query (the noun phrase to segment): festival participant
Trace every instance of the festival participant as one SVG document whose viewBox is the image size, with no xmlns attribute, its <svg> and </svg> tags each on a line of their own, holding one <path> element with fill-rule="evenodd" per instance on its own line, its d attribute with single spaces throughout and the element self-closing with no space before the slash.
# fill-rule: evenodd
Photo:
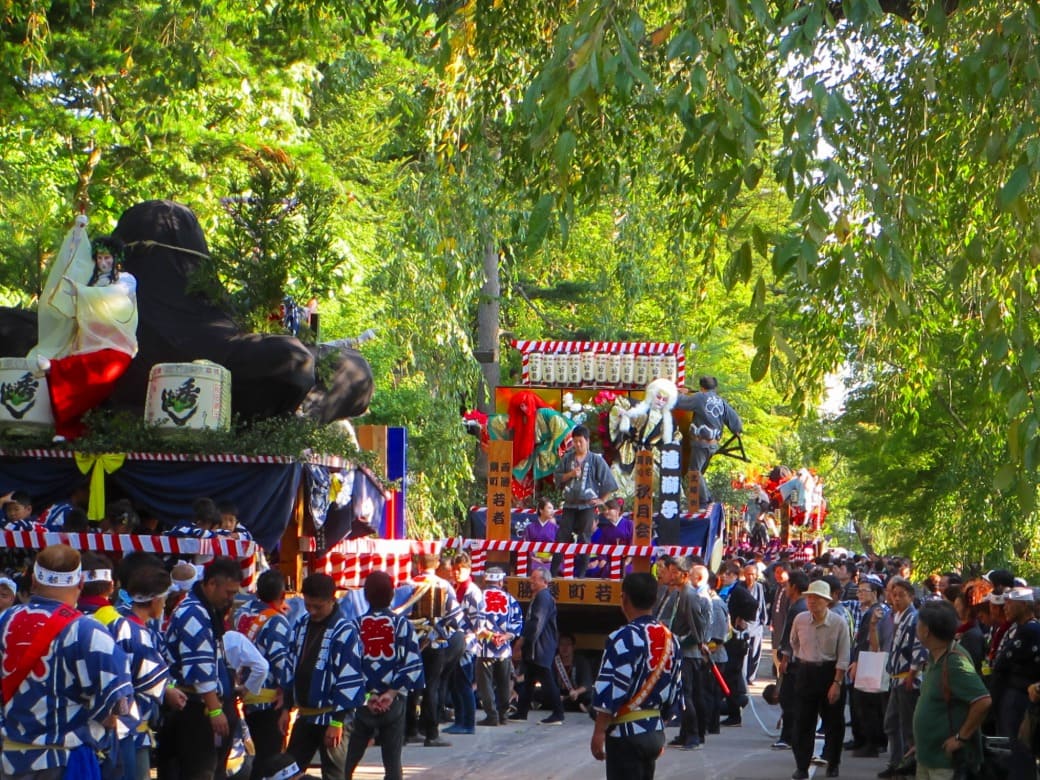
<svg viewBox="0 0 1040 780">
<path fill-rule="evenodd" d="M 188 694 L 188 702 L 181 712 L 167 713 L 158 736 L 157 767 L 160 780 L 210 780 L 225 764 L 238 718 L 231 676 L 222 647 L 226 616 L 239 589 L 241 572 L 238 562 L 232 558 L 216 557 L 205 567 L 201 581 L 197 581 L 172 614 L 165 636 L 165 648 L 171 674 L 177 685 Z"/>
<path fill-rule="evenodd" d="M 523 541 L 550 543 L 556 542 L 559 534 L 559 529 L 555 521 L 554 506 L 550 499 L 543 497 L 538 500 L 536 519 L 528 524 L 524 530 Z M 528 560 L 529 571 L 538 566 L 550 568 L 554 559 L 552 553 L 530 552 Z"/>
<path fill-rule="evenodd" d="M 674 408 L 693 412 L 689 431 L 691 440 L 689 471 L 700 472 L 700 504 L 702 508 L 711 503 L 711 494 L 704 476 L 712 457 L 718 450 L 724 426 L 737 436 L 743 432 L 742 421 L 738 415 L 716 391 L 718 384 L 716 377 L 702 376 L 699 380 L 700 392 L 689 394 L 683 392 L 678 398 Z"/>
<path fill-rule="evenodd" d="M 893 625 L 884 619 L 890 610 L 880 599 L 884 586 L 876 576 L 868 574 L 861 577 L 857 586 L 857 593 L 862 617 L 853 640 L 851 653 L 850 676 L 855 683 L 859 654 L 863 652 L 889 652 L 891 646 Z M 883 728 L 887 692 L 869 692 L 853 687 L 850 693 L 850 709 L 852 717 L 853 743 L 850 747 L 854 757 L 873 758 L 877 756 L 886 739 Z"/>
<path fill-rule="evenodd" d="M 780 703 L 782 715 L 782 721 L 780 737 L 771 747 L 777 750 L 790 750 L 794 737 L 795 709 L 795 667 L 791 665 L 792 653 L 790 642 L 790 635 L 794 617 L 808 609 L 804 595 L 809 586 L 808 575 L 801 569 L 791 572 L 786 579 L 786 590 L 785 597 L 789 606 L 786 611 L 786 619 L 775 650 L 777 654 L 780 680 Z"/>
<path fill-rule="evenodd" d="M 794 616 L 790 636 L 796 691 L 792 745 L 796 764 L 792 780 L 807 780 L 809 766 L 812 759 L 817 720 L 822 718 L 826 734 L 823 759 L 827 762 L 826 777 L 838 777 L 843 740 L 844 722 L 841 692 L 850 657 L 850 638 L 847 621 L 829 608 L 834 602 L 830 586 L 821 579 L 809 584 L 805 597 L 808 609 Z"/>
<path fill-rule="evenodd" d="M 586 658 L 576 653 L 576 638 L 571 633 L 561 633 L 558 648 L 553 663 L 553 670 L 557 685 L 561 692 L 565 709 L 587 712 L 591 706 L 593 689 L 592 670 Z"/>
<path fill-rule="evenodd" d="M 726 605 L 713 586 L 715 578 L 705 565 L 696 564 L 691 567 L 690 580 L 699 597 L 708 601 L 711 609 L 711 619 L 706 632 L 706 643 L 701 649 L 711 661 L 702 667 L 702 686 L 706 708 L 706 732 L 710 734 L 718 734 L 720 730 L 722 692 L 712 669 L 712 663 L 721 671 L 729 659 L 725 643 L 730 633 L 729 615 Z"/>
<path fill-rule="evenodd" d="M 44 530 L 32 516 L 32 502 L 30 496 L 25 491 L 12 491 L 1 499 L 4 517 L 4 524 L 2 530 L 17 531 L 35 531 Z"/>
<path fill-rule="evenodd" d="M 982 665 L 985 654 L 985 640 L 977 616 L 978 607 L 972 603 L 975 590 L 975 585 L 972 581 L 964 585 L 956 584 L 948 586 L 944 592 L 944 596 L 955 606 L 960 622 L 955 637 L 958 643 L 972 658 L 976 671 L 982 674 Z"/>
<path fill-rule="evenodd" d="M 705 696 L 703 670 L 709 655 L 701 650 L 706 644 L 705 638 L 711 623 L 712 606 L 707 599 L 701 598 L 689 580 L 690 564 L 689 559 L 667 557 L 664 563 L 668 576 L 668 592 L 660 599 L 655 612 L 656 619 L 672 631 L 680 642 L 681 660 L 681 684 L 682 708 L 679 734 L 668 745 L 685 750 L 699 750 L 703 748 L 706 737 L 708 710 Z"/>
<path fill-rule="evenodd" d="M 66 530 L 65 525 L 70 513 L 75 510 L 86 511 L 88 507 L 90 489 L 88 479 L 84 479 L 77 482 L 70 493 L 67 500 L 58 502 L 47 507 L 41 512 L 37 521 L 49 531 L 59 531 Z"/>
<path fill-rule="evenodd" d="M 678 642 L 669 630 L 651 617 L 658 589 L 653 577 L 645 572 L 626 575 L 622 583 L 622 609 L 629 623 L 609 635 L 595 684 L 594 707 L 597 716 L 589 748 L 595 760 L 605 760 L 607 780 L 652 780 L 656 761 L 664 745 L 664 712 L 671 708 L 678 689 L 679 653 Z"/>
<path fill-rule="evenodd" d="M 214 501 L 209 498 L 202 497 L 194 500 L 192 506 L 193 517 L 190 521 L 179 523 L 165 533 L 169 536 L 187 538 L 212 538 L 221 524 L 221 515 Z"/>
<path fill-rule="evenodd" d="M 913 605 L 914 589 L 910 582 L 897 576 L 889 581 L 887 590 L 893 618 L 893 639 L 887 662 L 887 670 L 890 676 L 890 694 L 885 716 L 885 731 L 888 737 L 889 751 L 889 764 L 877 777 L 886 778 L 908 773 L 914 762 L 912 756 L 907 755 L 913 747 L 913 712 L 918 700 L 920 684 L 919 673 L 926 660 L 926 652 L 921 645 L 916 632 L 917 610 Z"/>
<path fill-rule="evenodd" d="M 634 528 L 631 518 L 621 516 L 621 504 L 618 499 L 612 498 L 604 502 L 596 530 L 592 535 L 590 543 L 608 545 L 631 545 L 633 540 Z M 596 557 L 591 560 L 586 571 L 586 576 L 592 578 L 605 578 L 610 576 L 610 570 L 613 563 L 609 557 Z"/>
<path fill-rule="evenodd" d="M 285 616 L 286 606 L 285 602 L 286 578 L 279 570 L 271 569 L 261 574 L 257 580 L 256 591 L 257 599 L 252 609 L 240 615 L 236 623 L 237 630 L 253 643 L 268 663 L 267 676 L 260 693 L 244 697 L 245 719 L 255 746 L 253 777 L 258 779 L 260 769 L 267 758 L 281 752 L 285 735 L 278 725 L 284 708 L 285 693 L 292 680 L 292 627 Z"/>
<path fill-rule="evenodd" d="M 981 745 L 978 738 L 980 726 L 991 705 L 991 697 L 968 655 L 953 640 L 959 620 L 950 603 L 940 600 L 931 600 L 923 603 L 918 614 L 917 631 L 920 642 L 927 649 L 930 658 L 923 675 L 920 698 L 915 709 L 913 721 L 915 752 L 917 763 L 916 777 L 922 780 L 943 780 L 953 777 L 955 764 L 966 764 L 973 772 L 978 770 L 977 760 L 981 758 Z M 968 745 L 975 748 L 970 753 L 974 759 L 966 757 Z"/>
<path fill-rule="evenodd" d="M 1011 755 L 1008 765 L 1010 780 L 1024 780 L 1036 777 L 1036 764 L 1030 747 L 1019 739 L 1019 730 L 1029 705 L 1028 687 L 1040 679 L 1040 624 L 1034 616 L 1034 591 L 1028 587 L 1015 587 L 1005 593 L 1005 606 L 1011 626 L 1002 639 L 994 660 L 990 689 L 993 694 L 997 731 L 1000 736 L 1011 738 Z"/>
<path fill-rule="evenodd" d="M 459 629 L 463 613 L 451 584 L 436 573 L 440 560 L 436 554 L 424 554 L 419 557 L 422 571 L 413 577 L 413 591 L 402 611 L 405 615 L 410 607 L 412 621 L 420 621 L 422 625 L 420 643 L 424 672 L 425 689 L 422 695 L 420 722 L 426 747 L 447 747 L 451 744 L 439 736 L 439 717 L 441 680 L 449 678 L 465 650 L 465 636 Z"/>
<path fill-rule="evenodd" d="M 8 576 L 0 576 L 0 614 L 14 606 L 17 600 L 17 594 L 18 590 L 16 582 Z"/>
<path fill-rule="evenodd" d="M 361 645 L 361 664 L 364 676 L 364 704 L 357 709 L 347 748 L 345 774 L 350 779 L 366 750 L 370 739 L 378 732 L 385 780 L 401 780 L 403 776 L 401 757 L 405 733 L 405 709 L 408 693 L 422 687 L 422 662 L 417 639 L 411 624 L 406 618 L 391 611 L 390 606 L 394 596 L 394 583 L 385 571 L 370 572 L 364 583 L 365 596 L 370 606 L 369 611 L 355 622 Z"/>
<path fill-rule="evenodd" d="M 75 439 L 86 432 L 81 417 L 108 398 L 117 380 L 125 373 L 137 351 L 137 332 L 138 318 L 135 277 L 120 269 L 123 257 L 123 243 L 112 236 L 102 236 L 93 241 L 94 270 L 86 285 L 66 275 L 62 279 L 64 291 L 75 313 L 75 337 L 68 350 L 51 356 L 39 352 L 36 357 L 40 370 L 47 374 L 57 440 Z"/>
<path fill-rule="evenodd" d="M 572 432 L 573 447 L 559 460 L 554 473 L 555 485 L 563 491 L 564 501 L 559 526 L 558 542 L 573 543 L 575 533 L 580 543 L 590 543 L 595 521 L 595 507 L 599 506 L 617 490 L 616 480 L 602 456 L 589 450 L 589 429 L 583 425 L 577 425 Z M 575 561 L 574 577 L 584 576 L 588 555 L 577 555 Z"/>
<path fill-rule="evenodd" d="M 558 725 L 563 723 L 564 716 L 561 698 L 551 668 L 558 643 L 557 611 L 555 599 L 549 589 L 551 575 L 546 569 L 537 568 L 529 575 L 532 597 L 521 635 L 517 641 L 521 648 L 525 665 L 525 683 L 517 707 L 517 712 L 510 720 L 526 721 L 530 710 L 536 681 L 540 681 L 545 705 L 551 709 L 550 715 L 538 722 L 543 725 Z"/>
<path fill-rule="evenodd" d="M 106 743 L 119 715 L 127 713 L 133 692 L 126 670 L 126 657 L 102 625 L 74 610 L 82 581 L 80 553 L 66 545 L 50 545 L 40 552 L 33 567 L 33 595 L 28 604 L 16 606 L 0 615 L 0 658 L 4 706 L 2 758 L 3 777 L 13 780 L 55 780 L 81 772 L 99 772 L 95 752 Z"/>
<path fill-rule="evenodd" d="M 475 672 L 475 657 L 478 643 L 477 636 L 480 620 L 481 590 L 472 580 L 472 563 L 468 552 L 460 551 L 452 561 L 456 598 L 462 608 L 460 619 L 460 629 L 464 636 L 464 650 L 449 680 L 454 710 L 454 724 L 443 731 L 450 734 L 475 734 L 475 713 L 476 703 L 474 694 Z"/>
<path fill-rule="evenodd" d="M 162 642 L 149 626 L 149 622 L 161 617 L 170 585 L 170 576 L 160 564 L 148 567 L 134 568 L 127 583 L 127 591 L 132 601 L 129 616 L 115 615 L 105 624 L 128 659 L 130 676 L 134 690 L 134 701 L 129 713 L 120 717 L 116 732 L 119 736 L 119 761 L 113 762 L 114 774 L 108 775 L 123 780 L 147 780 L 150 776 L 150 755 L 154 744 L 148 722 L 158 722 L 159 707 L 164 704 L 173 711 L 182 710 L 188 699 L 181 690 L 167 684 L 170 679 L 169 669 L 162 653 Z M 98 619 L 109 617 L 109 612 L 98 612 Z"/>
<path fill-rule="evenodd" d="M 297 713 L 287 750 L 301 765 L 307 766 L 316 751 L 320 751 L 323 780 L 344 780 L 346 745 L 343 740 L 343 724 L 349 712 L 364 702 L 364 675 L 361 666 L 361 647 L 356 626 L 343 615 L 335 598 L 335 582 L 328 574 L 316 573 L 305 578 L 301 587 L 306 613 L 294 627 L 292 683 L 287 691 L 287 702 Z M 280 728 L 284 733 L 289 720 L 289 710 L 281 713 Z"/>
<path fill-rule="evenodd" d="M 486 571 L 479 615 L 478 642 L 478 689 L 485 716 L 477 725 L 484 726 L 505 725 L 511 693 L 512 660 L 512 642 L 521 632 L 523 625 L 523 611 L 516 599 L 503 588 L 505 573 L 500 567 L 491 567 Z"/>
<path fill-rule="evenodd" d="M 766 594 L 765 587 L 759 579 L 759 569 L 754 563 L 748 563 L 741 570 L 741 576 L 744 585 L 755 600 L 757 607 L 755 619 L 747 623 L 748 643 L 748 651 L 746 661 L 746 681 L 748 685 L 752 684 L 757 677 L 763 642 L 765 626 L 768 621 L 769 613 L 769 604 Z"/>
<path fill-rule="evenodd" d="M 100 622 L 107 625 L 117 618 L 118 614 L 112 603 L 112 596 L 115 591 L 114 574 L 114 566 L 110 558 L 93 552 L 84 552 L 81 558 L 84 572 L 84 581 L 77 607 L 83 614 L 94 616 Z"/>
</svg>

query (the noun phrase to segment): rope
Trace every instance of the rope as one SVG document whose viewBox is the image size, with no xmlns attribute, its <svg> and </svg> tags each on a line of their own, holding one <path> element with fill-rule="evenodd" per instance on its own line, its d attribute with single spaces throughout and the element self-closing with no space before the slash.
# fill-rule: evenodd
<svg viewBox="0 0 1040 780">
<path fill-rule="evenodd" d="M 193 255 L 205 259 L 210 259 L 210 255 L 205 253 L 183 247 L 176 246 L 152 240 L 142 240 L 124 244 L 124 248 L 138 247 L 139 246 L 147 248 L 159 247 Z"/>
</svg>

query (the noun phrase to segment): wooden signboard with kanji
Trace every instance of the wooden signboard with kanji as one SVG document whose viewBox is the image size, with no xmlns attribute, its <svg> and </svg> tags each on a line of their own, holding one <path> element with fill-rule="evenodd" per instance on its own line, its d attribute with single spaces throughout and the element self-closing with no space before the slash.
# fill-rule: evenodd
<svg viewBox="0 0 1040 780">
<path fill-rule="evenodd" d="M 635 497 L 632 518 L 634 528 L 633 537 L 633 545 L 644 545 L 649 547 L 652 541 L 653 509 L 654 496 L 653 491 L 654 464 L 652 450 L 641 450 L 636 454 L 635 467 Z M 650 572 L 650 556 L 649 549 L 646 556 L 637 556 L 633 561 L 633 570 L 639 572 Z"/>
<path fill-rule="evenodd" d="M 487 503 L 486 538 L 490 540 L 508 540 L 511 536 L 511 489 L 512 467 L 512 442 L 508 440 L 491 440 L 488 445 Z M 489 564 L 509 564 L 510 554 L 506 551 L 490 551 L 487 559 Z"/>
<path fill-rule="evenodd" d="M 553 579 L 549 586 L 549 590 L 558 604 L 617 605 L 621 604 L 621 581 L 588 579 L 575 580 L 567 579 Z M 506 588 L 514 597 L 523 602 L 530 601 L 533 595 L 529 579 L 521 577 L 506 577 Z"/>
</svg>

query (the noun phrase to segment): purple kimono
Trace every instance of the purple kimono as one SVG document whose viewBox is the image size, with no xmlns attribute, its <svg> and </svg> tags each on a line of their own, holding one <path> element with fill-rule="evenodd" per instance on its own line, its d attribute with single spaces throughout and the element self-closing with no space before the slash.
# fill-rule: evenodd
<svg viewBox="0 0 1040 780">
<path fill-rule="evenodd" d="M 591 544 L 609 544 L 627 546 L 632 544 L 634 533 L 634 526 L 630 516 L 622 516 L 616 525 L 611 524 L 607 519 L 601 518 L 596 529 L 592 535 Z M 590 578 L 606 578 L 610 576 L 611 559 L 598 557 L 591 560 L 585 575 Z"/>
<path fill-rule="evenodd" d="M 555 521 L 551 520 L 542 525 L 537 517 L 527 525 L 524 531 L 523 541 L 554 543 L 557 541 L 558 527 Z M 528 568 L 529 574 L 536 567 L 548 569 L 551 565 L 553 554 L 546 552 L 535 553 L 531 552 L 528 559 Z"/>
</svg>

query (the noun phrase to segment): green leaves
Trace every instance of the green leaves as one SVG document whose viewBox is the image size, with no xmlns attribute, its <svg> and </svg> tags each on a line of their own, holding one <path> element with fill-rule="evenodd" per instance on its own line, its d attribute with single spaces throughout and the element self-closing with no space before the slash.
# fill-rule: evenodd
<svg viewBox="0 0 1040 780">
<path fill-rule="evenodd" d="M 1025 164 L 1021 164 L 1014 169 L 1006 184 L 1000 190 L 997 197 L 998 208 L 1002 211 L 1009 211 L 1025 192 L 1029 185 L 1031 174 L 1029 166 Z"/>
</svg>

